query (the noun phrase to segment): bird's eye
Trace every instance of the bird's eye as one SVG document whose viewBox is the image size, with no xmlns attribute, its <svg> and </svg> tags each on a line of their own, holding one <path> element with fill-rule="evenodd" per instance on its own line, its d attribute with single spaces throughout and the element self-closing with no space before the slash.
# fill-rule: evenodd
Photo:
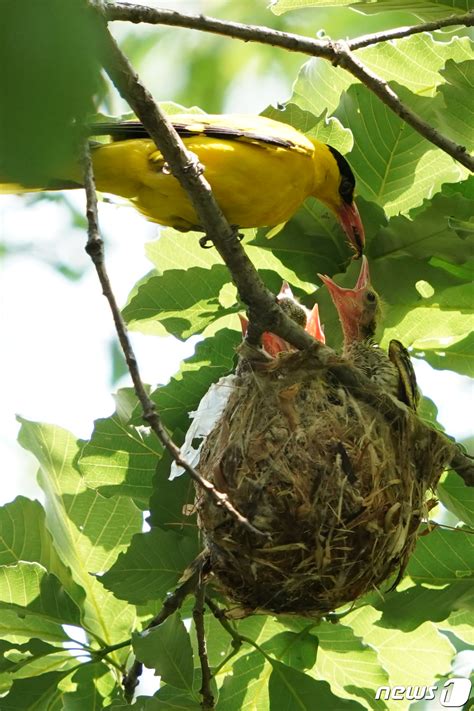
<svg viewBox="0 0 474 711">
<path fill-rule="evenodd" d="M 368 293 L 367 291 L 366 297 L 367 301 L 371 302 L 372 303 L 376 301 L 376 296 L 374 292 L 369 291 Z"/>
</svg>

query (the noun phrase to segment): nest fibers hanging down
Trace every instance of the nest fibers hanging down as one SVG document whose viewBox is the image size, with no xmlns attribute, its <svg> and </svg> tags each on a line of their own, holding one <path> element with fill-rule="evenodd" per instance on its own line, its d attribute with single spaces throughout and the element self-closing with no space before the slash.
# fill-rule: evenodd
<svg viewBox="0 0 474 711">
<path fill-rule="evenodd" d="M 328 612 L 381 585 L 388 577 L 404 568 L 415 545 L 418 526 L 428 513 L 430 491 L 435 486 L 450 456 L 434 433 L 420 436 L 414 417 L 396 425 L 373 407 L 354 398 L 322 368 L 313 351 L 285 354 L 267 363 L 248 364 L 236 379 L 224 412 L 203 446 L 199 465 L 200 473 L 222 490 L 254 526 L 270 535 L 269 539 L 248 532 L 198 488 L 197 507 L 215 581 L 224 594 L 237 604 L 237 616 L 257 612 L 318 615 Z"/>
</svg>

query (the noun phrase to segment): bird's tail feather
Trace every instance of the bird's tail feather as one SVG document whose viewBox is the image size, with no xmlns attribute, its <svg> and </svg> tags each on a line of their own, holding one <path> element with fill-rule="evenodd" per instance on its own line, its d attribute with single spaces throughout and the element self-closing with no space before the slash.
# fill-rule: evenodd
<svg viewBox="0 0 474 711">
<path fill-rule="evenodd" d="M 75 189 L 83 187 L 81 184 L 75 181 L 65 179 L 59 180 L 50 180 L 46 185 L 23 185 L 19 183 L 11 182 L 5 179 L 4 181 L 0 175 L 0 195 L 5 194 L 20 194 L 33 192 L 54 191 L 71 189 Z"/>
</svg>

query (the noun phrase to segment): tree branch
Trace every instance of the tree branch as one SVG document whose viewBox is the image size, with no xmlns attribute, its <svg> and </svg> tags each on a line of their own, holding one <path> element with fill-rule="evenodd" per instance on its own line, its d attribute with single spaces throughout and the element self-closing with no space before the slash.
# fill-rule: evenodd
<svg viewBox="0 0 474 711">
<path fill-rule="evenodd" d="M 223 21 L 207 17 L 151 8 L 140 5 L 131 5 L 119 3 L 106 3 L 105 13 L 109 20 L 126 20 L 137 23 L 143 22 L 185 27 L 218 34 L 246 41 L 253 41 L 283 48 L 290 51 L 303 53 L 310 56 L 323 58 L 343 68 L 359 80 L 396 114 L 429 141 L 441 149 L 470 170 L 474 172 L 474 157 L 468 154 L 465 147 L 456 143 L 425 122 L 422 118 L 403 103 L 383 79 L 370 70 L 351 54 L 351 49 L 357 49 L 357 39 L 350 42 L 312 39 L 301 35 L 277 31 L 267 27 Z M 394 39 L 389 30 L 378 34 L 362 38 L 364 45 Z M 456 24 L 474 25 L 474 11 L 457 17 Z M 398 33 L 412 34 L 425 31 L 426 24 L 431 27 L 434 23 L 427 23 L 416 28 L 404 28 Z"/>
<path fill-rule="evenodd" d="M 235 519 L 250 532 L 262 536 L 268 535 L 259 531 L 233 506 L 227 495 L 216 489 L 212 483 L 204 478 L 182 457 L 179 449 L 169 435 L 162 423 L 154 403 L 149 396 L 141 379 L 138 364 L 119 308 L 116 301 L 105 266 L 103 244 L 99 230 L 97 207 L 97 199 L 91 158 L 87 145 L 84 150 L 84 181 L 86 196 L 86 211 L 88 223 L 88 239 L 86 247 L 86 251 L 91 258 L 96 269 L 103 293 L 109 304 L 112 313 L 116 331 L 133 383 L 136 394 L 141 404 L 143 412 L 143 418 L 151 428 L 179 466 L 183 467 L 193 480 L 197 484 L 213 499 L 217 505 L 222 507 Z"/>
<path fill-rule="evenodd" d="M 341 359 L 328 347 L 316 341 L 282 311 L 276 303 L 274 295 L 266 289 L 255 268 L 245 253 L 233 230 L 228 224 L 213 197 L 209 184 L 204 179 L 195 161 L 191 161 L 182 141 L 145 88 L 109 33 L 105 30 L 107 51 L 105 61 L 106 69 L 124 98 L 144 124 L 177 178 L 190 197 L 204 229 L 215 245 L 228 268 L 239 291 L 239 297 L 249 306 L 249 316 L 261 330 L 269 330 L 282 337 L 300 350 L 307 350 L 309 357 L 316 359 L 321 367 L 335 366 L 335 372 L 341 383 L 359 397 L 378 408 L 382 402 L 386 416 L 395 420 L 406 417 L 408 412 L 404 405 L 387 396 L 360 371 Z M 468 465 L 469 460 L 462 454 L 456 444 L 440 432 L 435 431 L 416 418 L 417 426 L 422 432 L 435 432 L 436 437 L 441 437 L 451 453 L 450 461 L 464 462 L 458 471 L 467 484 L 470 479 L 472 464 Z M 179 451 L 173 444 L 172 454 L 179 465 Z M 206 481 L 206 488 L 212 485 Z"/>
<path fill-rule="evenodd" d="M 297 348 L 302 349 L 314 343 L 314 339 L 309 335 L 280 309 L 273 294 L 266 288 L 245 252 L 239 240 L 237 230 L 229 225 L 213 196 L 209 184 L 202 174 L 202 168 L 198 163 L 195 156 L 187 150 L 167 117 L 156 104 L 109 33 L 106 29 L 104 35 L 105 49 L 104 66 L 120 93 L 140 119 L 168 163 L 172 172 L 187 193 L 199 218 L 202 227 L 229 269 L 242 301 L 248 306 L 250 320 L 263 330 L 276 332 Z"/>
<path fill-rule="evenodd" d="M 381 42 L 393 40 L 420 33 L 434 31 L 451 26 L 464 26 L 468 27 L 474 25 L 474 11 L 461 15 L 453 15 L 433 21 L 423 23 L 418 25 L 403 27 L 391 30 L 364 35 L 346 42 L 352 51 Z"/>
<path fill-rule="evenodd" d="M 195 626 L 198 649 L 198 653 L 201 667 L 202 681 L 200 691 L 202 698 L 201 706 L 203 710 L 215 708 L 214 697 L 211 688 L 211 682 L 212 676 L 209 665 L 209 661 L 207 651 L 204 621 L 204 611 L 205 585 L 200 581 L 195 593 L 195 604 L 193 610 L 193 618 Z"/>
<path fill-rule="evenodd" d="M 181 607 L 188 595 L 195 592 L 202 578 L 203 572 L 208 563 L 207 555 L 200 554 L 188 568 L 189 574 L 181 584 L 166 598 L 160 611 L 147 625 L 145 629 L 148 630 L 162 623 Z M 143 664 L 136 659 L 129 670 L 124 676 L 122 682 L 125 692 L 125 698 L 129 703 L 133 700 L 134 692 L 138 684 L 143 668 Z"/>
</svg>

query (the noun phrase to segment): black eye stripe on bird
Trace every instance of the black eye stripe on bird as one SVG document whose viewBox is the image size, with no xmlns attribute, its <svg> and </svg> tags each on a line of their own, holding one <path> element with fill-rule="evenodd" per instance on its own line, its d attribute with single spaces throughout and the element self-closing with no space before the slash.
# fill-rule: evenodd
<svg viewBox="0 0 474 711">
<path fill-rule="evenodd" d="M 352 202 L 355 188 L 355 178 L 349 164 L 342 154 L 334 148 L 330 146 L 327 146 L 335 158 L 342 176 L 339 191 L 341 196 L 348 205 Z"/>
</svg>

